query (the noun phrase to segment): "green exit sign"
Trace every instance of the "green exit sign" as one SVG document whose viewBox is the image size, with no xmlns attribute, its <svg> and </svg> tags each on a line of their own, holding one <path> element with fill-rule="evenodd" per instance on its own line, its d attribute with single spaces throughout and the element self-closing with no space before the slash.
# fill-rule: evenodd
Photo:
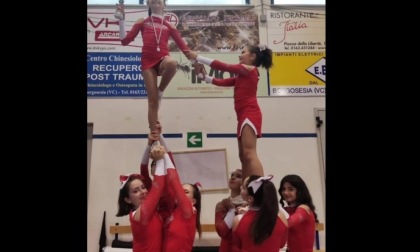
<svg viewBox="0 0 420 252">
<path fill-rule="evenodd" d="M 187 146 L 188 148 L 195 147 L 201 147 L 203 146 L 202 139 L 202 132 L 187 132 Z"/>
</svg>

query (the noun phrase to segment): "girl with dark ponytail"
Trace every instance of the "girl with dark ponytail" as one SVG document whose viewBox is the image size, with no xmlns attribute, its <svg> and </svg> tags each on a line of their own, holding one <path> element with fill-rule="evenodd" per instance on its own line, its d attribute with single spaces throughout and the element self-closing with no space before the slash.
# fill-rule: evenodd
<svg viewBox="0 0 420 252">
<path fill-rule="evenodd" d="M 243 216 L 239 215 L 235 216 L 232 229 L 233 233 L 232 239 L 233 243 L 232 251 L 246 251 L 250 252 L 273 251 L 278 251 L 286 245 L 288 234 L 288 225 L 287 220 L 283 213 L 279 209 L 278 198 L 274 184 L 270 181 L 273 176 L 271 175 L 263 177 L 252 175 L 245 179 L 241 189 L 242 198 L 247 201 L 249 205 L 249 209 Z"/>
<path fill-rule="evenodd" d="M 262 135 L 261 129 L 262 125 L 262 114 L 257 99 L 257 90 L 259 79 L 259 74 L 258 67 L 266 68 L 267 70 L 273 66 L 272 57 L 272 50 L 263 45 L 258 46 L 246 46 L 239 56 L 239 64 L 230 64 L 201 56 L 194 52 L 190 52 L 185 55 L 192 61 L 196 61 L 195 68 L 198 78 L 203 79 L 207 82 L 219 86 L 234 86 L 234 107 L 237 117 L 237 133 L 239 156 L 242 166 L 243 177 L 254 175 L 264 176 L 263 167 L 257 155 L 256 145 L 258 140 Z M 211 68 L 235 74 L 234 77 L 223 79 L 214 78 L 206 74 L 202 64 L 209 65 Z M 197 67 L 199 63 L 202 67 Z"/>
</svg>

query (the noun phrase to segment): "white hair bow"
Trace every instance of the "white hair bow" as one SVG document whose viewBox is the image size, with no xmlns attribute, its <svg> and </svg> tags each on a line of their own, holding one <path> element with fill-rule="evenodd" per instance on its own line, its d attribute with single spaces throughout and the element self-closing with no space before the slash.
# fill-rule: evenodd
<svg viewBox="0 0 420 252">
<path fill-rule="evenodd" d="M 120 188 L 121 190 L 129 179 L 131 177 L 137 178 L 141 180 L 142 182 L 144 178 L 143 175 L 139 174 L 131 173 L 130 174 L 124 175 L 120 175 L 120 180 L 121 186 L 120 184 Z"/>
<path fill-rule="evenodd" d="M 267 48 L 267 46 L 265 45 L 259 45 L 260 51 L 266 50 Z"/>
<path fill-rule="evenodd" d="M 268 181 L 272 179 L 273 177 L 273 175 L 267 175 L 269 176 L 264 176 L 257 179 L 249 183 L 248 187 L 252 187 L 254 194 L 255 194 L 261 185 L 263 181 Z"/>
</svg>

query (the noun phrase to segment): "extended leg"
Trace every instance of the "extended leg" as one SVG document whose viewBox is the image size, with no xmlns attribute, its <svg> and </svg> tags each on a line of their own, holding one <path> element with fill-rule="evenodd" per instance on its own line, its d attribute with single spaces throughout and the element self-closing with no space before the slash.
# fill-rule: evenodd
<svg viewBox="0 0 420 252">
<path fill-rule="evenodd" d="M 238 142 L 241 164 L 242 162 L 242 170 L 243 178 L 253 175 L 264 176 L 264 172 L 263 167 L 258 157 L 257 152 L 256 146 L 257 142 L 257 136 L 255 132 L 250 125 L 246 124 L 243 128 L 241 134 L 241 138 Z"/>
<path fill-rule="evenodd" d="M 155 129 L 156 121 L 158 121 L 158 101 L 159 101 L 158 97 L 157 78 L 157 74 L 155 69 L 151 68 L 150 68 L 148 69 L 147 69 L 142 72 L 144 80 L 147 93 L 148 103 L 148 119 L 149 127 L 151 131 Z"/>
</svg>

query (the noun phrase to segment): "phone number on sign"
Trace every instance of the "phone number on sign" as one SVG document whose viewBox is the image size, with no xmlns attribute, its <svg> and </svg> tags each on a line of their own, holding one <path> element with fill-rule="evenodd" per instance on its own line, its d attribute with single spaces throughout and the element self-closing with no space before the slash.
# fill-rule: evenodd
<svg viewBox="0 0 420 252">
<path fill-rule="evenodd" d="M 91 96 L 100 95 L 104 96 L 113 95 L 123 95 L 121 96 L 132 95 L 144 96 L 146 95 L 146 91 L 144 90 L 89 90 L 91 91 L 87 91 L 87 94 Z"/>
</svg>

